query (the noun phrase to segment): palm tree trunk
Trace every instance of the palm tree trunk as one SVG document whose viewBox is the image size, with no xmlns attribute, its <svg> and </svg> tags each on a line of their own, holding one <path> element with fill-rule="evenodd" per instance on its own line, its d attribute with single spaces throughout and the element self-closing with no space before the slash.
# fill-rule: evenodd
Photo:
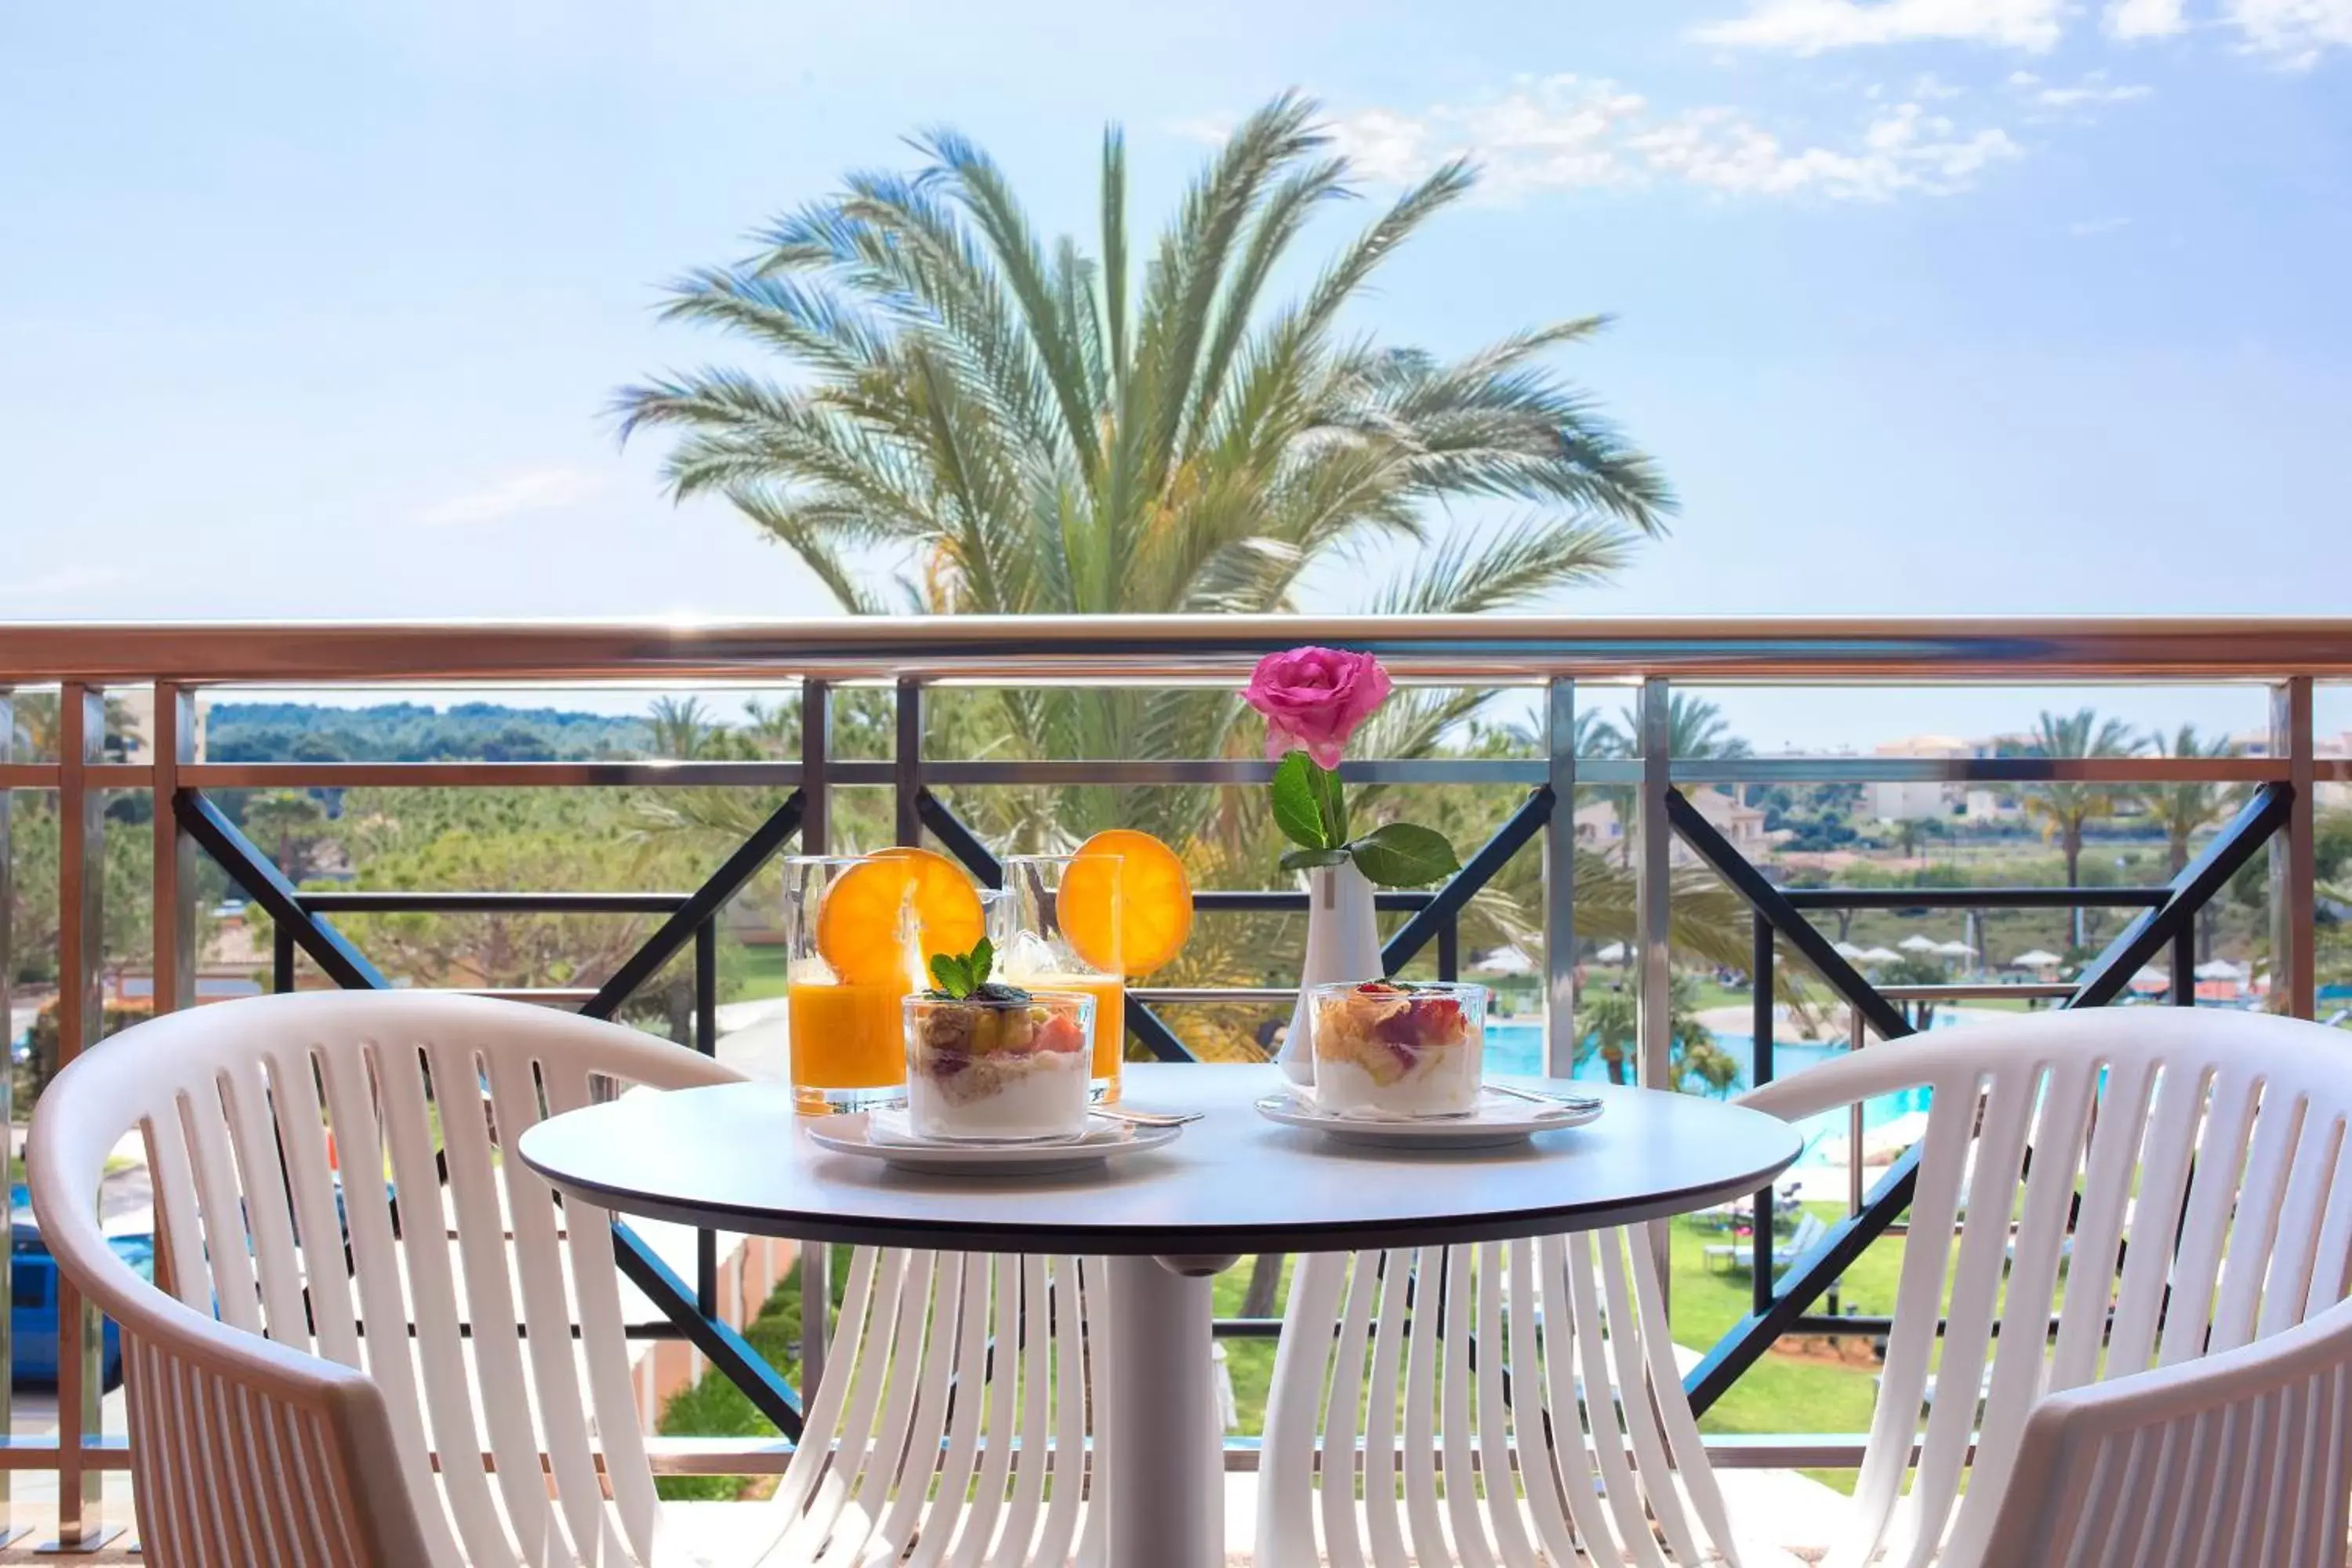
<svg viewBox="0 0 2352 1568">
<path fill-rule="evenodd" d="M 1263 1253 L 1255 1255 L 1241 1309 L 1241 1315 L 1245 1318 L 1268 1318 L 1275 1314 L 1276 1294 L 1280 1279 L 1285 1255 L 1277 1253 Z"/>
<path fill-rule="evenodd" d="M 2070 820 L 2064 826 L 2061 841 L 2065 870 L 2066 885 L 2071 889 L 2080 887 L 2079 864 L 2083 846 L 2081 823 Z M 2073 946 L 2078 949 L 2084 945 L 2084 910 L 2077 904 L 2071 910 L 2070 925 Z"/>
</svg>

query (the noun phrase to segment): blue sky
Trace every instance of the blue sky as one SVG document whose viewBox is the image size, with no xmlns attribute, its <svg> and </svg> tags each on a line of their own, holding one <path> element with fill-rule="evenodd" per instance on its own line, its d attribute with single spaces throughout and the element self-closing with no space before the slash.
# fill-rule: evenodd
<svg viewBox="0 0 2352 1568">
<path fill-rule="evenodd" d="M 1616 585 L 1562 603 L 1592 613 L 2338 613 L 2352 508 L 2339 458 L 2352 403 L 2352 0 L 1696 0 L 1689 4 L 1005 6 L 443 3 L 315 7 L 225 0 L 202 7 L 9 6 L 0 21 L 0 616 L 252 617 L 817 613 L 826 607 L 793 563 L 717 505 L 674 508 L 657 492 L 655 444 L 620 453 L 601 411 L 616 384 L 733 350 L 653 322 L 657 283 L 689 265 L 731 258 L 763 216 L 830 189 L 846 167 L 906 162 L 905 132 L 952 122 L 1006 163 L 1049 230 L 1085 226 L 1100 124 L 1123 121 L 1139 166 L 1138 216 L 1162 213 L 1218 127 L 1286 86 L 1317 94 L 1375 195 L 1458 149 L 1486 163 L 1486 187 L 1397 259 L 1362 322 L 1385 337 L 1455 352 L 1530 321 L 1606 310 L 1617 327 L 1565 363 L 1664 465 L 1685 502 L 1677 528 Z M 1885 728 L 1988 728 L 2039 699 L 1953 698 L 1914 722 L 1890 705 L 1748 702 L 1759 741 L 1829 744 Z M 2147 710 L 2251 724 L 2261 705 L 2242 695 Z"/>
</svg>

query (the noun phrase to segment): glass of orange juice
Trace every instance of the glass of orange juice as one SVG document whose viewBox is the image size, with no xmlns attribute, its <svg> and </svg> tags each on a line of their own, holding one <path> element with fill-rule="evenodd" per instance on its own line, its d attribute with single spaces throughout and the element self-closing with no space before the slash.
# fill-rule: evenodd
<svg viewBox="0 0 2352 1568">
<path fill-rule="evenodd" d="M 997 952 L 996 972 L 1009 983 L 1026 988 L 1083 993 L 1096 999 L 1092 1094 L 1097 1102 L 1118 1100 L 1123 1053 L 1125 972 L 1121 962 L 1118 890 L 1122 862 L 1117 855 L 1082 854 L 1007 856 L 1003 862 L 1004 894 L 989 901 L 991 937 Z M 1064 921 L 1066 889 L 1087 907 L 1092 918 L 1066 926 Z"/>
<path fill-rule="evenodd" d="M 902 1102 L 907 1095 L 902 1002 L 923 983 L 919 979 L 929 952 L 966 952 L 985 931 L 978 892 L 960 868 L 931 851 L 899 847 L 858 857 L 796 856 L 785 858 L 789 1068 L 798 1109 L 806 1115 L 847 1112 Z"/>
</svg>

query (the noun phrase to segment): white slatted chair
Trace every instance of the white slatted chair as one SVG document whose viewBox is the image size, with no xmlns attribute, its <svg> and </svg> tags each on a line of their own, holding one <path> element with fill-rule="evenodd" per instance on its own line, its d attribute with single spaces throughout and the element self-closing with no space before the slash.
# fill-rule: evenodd
<svg viewBox="0 0 2352 1568">
<path fill-rule="evenodd" d="M 168 1016 L 106 1041 L 60 1074 L 40 1100 L 27 1155 L 36 1211 L 61 1269 L 122 1325 L 135 1495 L 148 1559 L 166 1568 L 610 1568 L 675 1563 L 1049 1565 L 1101 1559 L 1102 1511 L 1083 1507 L 1083 1457 L 1090 1433 L 1084 1303 L 1099 1275 L 1076 1260 L 862 1250 L 853 1257 L 834 1360 L 773 1501 L 667 1507 L 656 1500 L 628 1369 L 621 1289 L 604 1212 L 574 1202 L 559 1208 L 537 1176 L 493 1142 L 621 1084 L 676 1088 L 735 1080 L 732 1070 L 635 1031 L 534 1007 L 446 994 L 338 993 L 256 999 Z M 94 1216 L 107 1152 L 131 1130 L 143 1130 L 163 1224 L 158 1252 L 175 1296 L 139 1279 L 106 1246 Z M 488 1092 L 489 1113 L 436 1115 L 427 1077 L 446 1110 Z M 398 1236 L 379 1171 L 395 1183 Z M 436 1166 L 448 1165 L 446 1222 Z"/>
<path fill-rule="evenodd" d="M 1836 1564 L 1958 1568 L 2308 1568 L 2346 1563 L 2352 1423 L 2352 1178 L 2344 1144 L 2352 1105 L 2352 1036 L 2302 1022 L 2200 1009 L 2141 1008 L 2036 1016 L 1889 1043 L 1754 1090 L 1743 1103 L 1793 1120 L 1923 1085 L 1933 1092 L 1882 1383 L 1858 1486 L 1842 1531 L 1810 1531 Z M 1984 1387 L 1983 1401 L 1927 1397 L 1930 1376 L 1941 1389 Z M 1790 1544 L 1793 1521 L 1740 1521 Z M 1979 1424 L 1973 1470 L 1966 1468 L 1972 1425 Z"/>
<path fill-rule="evenodd" d="M 1297 1265 L 1277 1357 L 1263 1447 L 1256 1542 L 1258 1568 L 1381 1568 L 1591 1563 L 1651 1567 L 1735 1560 L 1719 1494 L 1683 1396 L 1647 1236 L 1636 1228 L 1443 1248 L 1303 1256 Z"/>
</svg>

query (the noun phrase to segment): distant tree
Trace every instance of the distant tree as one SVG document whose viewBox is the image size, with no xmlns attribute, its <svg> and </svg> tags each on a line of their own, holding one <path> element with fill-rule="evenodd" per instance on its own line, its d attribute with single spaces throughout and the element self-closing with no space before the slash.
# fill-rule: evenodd
<svg viewBox="0 0 2352 1568">
<path fill-rule="evenodd" d="M 295 790 L 280 790 L 256 794 L 245 801 L 243 830 L 290 881 L 299 884 L 318 872 L 331 836 L 324 808 L 306 793 Z"/>
<path fill-rule="evenodd" d="M 1940 830 L 1940 825 L 1935 819 L 1906 816 L 1895 820 L 1888 826 L 1888 830 L 1905 860 L 1916 859 L 1924 842 Z"/>
<path fill-rule="evenodd" d="M 1906 952 L 1895 962 L 1880 966 L 1874 978 L 1881 986 L 1906 986 L 1944 984 L 1951 979 L 1948 962 L 1934 953 Z M 1931 1025 L 1936 1005 L 1932 1002 L 1918 1002 L 1908 1005 L 1914 1009 L 1918 1026 L 1924 1029 Z"/>
<path fill-rule="evenodd" d="M 747 721 L 741 731 L 761 756 L 776 759 L 792 758 L 799 742 L 799 703 L 795 700 L 767 704 L 755 698 L 746 702 Z"/>
<path fill-rule="evenodd" d="M 1627 1084 L 1638 1077 L 1638 998 L 1630 985 L 1617 984 L 1589 993 L 1580 1003 L 1579 1015 L 1585 1032 L 1576 1054 L 1579 1064 L 1599 1056 L 1612 1083 Z M 1676 971 L 1672 979 L 1669 1007 L 1672 1077 L 1678 1089 L 1685 1077 L 1697 1076 L 1717 1094 L 1738 1080 L 1738 1063 L 1717 1045 L 1713 1034 L 1697 1016 L 1696 985 L 1687 974 Z"/>
<path fill-rule="evenodd" d="M 711 749 L 723 727 L 698 698 L 677 699 L 666 697 L 656 700 L 647 716 L 654 752 L 660 756 L 678 760 L 698 760 Z"/>
<path fill-rule="evenodd" d="M 494 762 L 531 762 L 553 760 L 556 754 L 554 748 L 541 731 L 519 723 L 507 725 L 483 743 L 481 750 L 483 760 Z"/>
<path fill-rule="evenodd" d="M 2136 796 L 2153 820 L 2162 826 L 2168 841 L 2168 874 L 2176 878 L 2189 863 L 2193 836 L 2228 812 L 2243 794 L 2240 787 L 2210 781 L 2182 781 L 2146 786 Z M 2159 731 L 2147 737 L 2147 746 L 2158 756 L 2200 760 L 2238 756 L 2243 748 L 2223 737 L 2203 742 L 2193 725 L 2183 724 L 2170 739 Z"/>
<path fill-rule="evenodd" d="M 2062 781 L 2034 785 L 2023 802 L 2026 812 L 2042 824 L 2045 836 L 2058 844 L 2063 861 L 2068 887 L 2081 887 L 2080 865 L 2086 826 L 2115 813 L 2120 795 L 2116 785 L 2076 781 Z M 2136 746 L 2128 727 L 2120 720 L 2100 717 L 2094 709 L 2084 708 L 2068 715 L 2042 711 L 2028 748 L 2030 756 L 2057 760 L 2131 755 Z M 2072 944 L 2079 947 L 2085 942 L 2083 911 L 2078 906 L 2072 913 Z"/>
</svg>

